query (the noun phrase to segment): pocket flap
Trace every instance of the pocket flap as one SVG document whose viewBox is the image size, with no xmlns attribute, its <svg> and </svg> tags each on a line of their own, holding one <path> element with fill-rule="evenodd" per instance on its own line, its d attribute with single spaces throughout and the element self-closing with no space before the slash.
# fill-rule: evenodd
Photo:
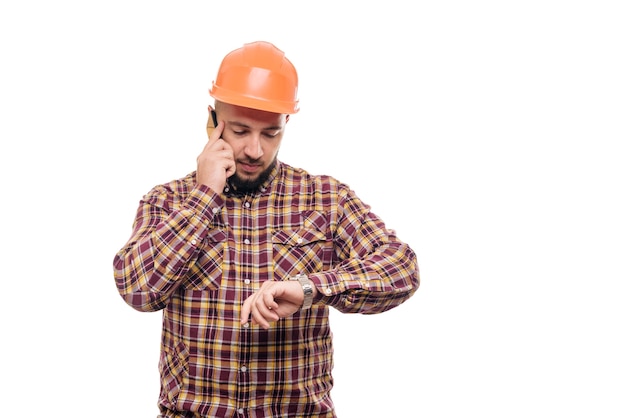
<svg viewBox="0 0 626 418">
<path fill-rule="evenodd" d="M 314 242 L 327 240 L 325 234 L 317 230 L 301 228 L 303 229 L 291 230 L 280 230 L 275 232 L 272 238 L 272 242 L 276 244 L 280 244 L 292 246 L 303 246 Z"/>
</svg>

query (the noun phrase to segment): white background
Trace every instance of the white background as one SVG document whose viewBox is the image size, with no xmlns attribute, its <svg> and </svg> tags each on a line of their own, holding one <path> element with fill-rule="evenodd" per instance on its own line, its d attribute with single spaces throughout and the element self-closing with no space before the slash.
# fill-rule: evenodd
<svg viewBox="0 0 626 418">
<path fill-rule="evenodd" d="M 315 173 L 331 174 L 347 183 L 416 250 L 423 282 L 415 296 L 396 310 L 370 317 L 333 313 L 336 353 L 334 400 L 340 417 L 626 417 L 625 261 L 626 17 L 619 1 L 312 1 L 58 1 L 3 2 L 0 8 L 0 123 L 2 186 L 2 384 L 1 416 L 156 417 L 160 313 L 138 313 L 123 303 L 114 286 L 111 260 L 127 239 L 139 198 L 154 185 L 188 174 L 204 144 L 208 89 L 223 55 L 247 42 L 267 39 L 283 49 L 299 70 L 301 112 L 290 119 L 280 159 Z"/>
</svg>

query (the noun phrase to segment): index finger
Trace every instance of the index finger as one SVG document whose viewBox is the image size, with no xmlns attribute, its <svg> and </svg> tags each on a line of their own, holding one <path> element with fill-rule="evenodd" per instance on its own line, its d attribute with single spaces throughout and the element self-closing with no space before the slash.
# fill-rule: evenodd
<svg viewBox="0 0 626 418">
<path fill-rule="evenodd" d="M 243 325 L 249 321 L 249 319 L 251 311 L 250 304 L 251 306 L 251 297 L 248 297 L 244 302 L 242 306 L 241 313 L 240 323 Z"/>
</svg>

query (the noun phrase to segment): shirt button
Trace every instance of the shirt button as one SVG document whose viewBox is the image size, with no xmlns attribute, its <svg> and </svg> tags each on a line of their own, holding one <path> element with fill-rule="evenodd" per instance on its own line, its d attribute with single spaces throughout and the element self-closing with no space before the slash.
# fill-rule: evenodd
<svg viewBox="0 0 626 418">
<path fill-rule="evenodd" d="M 212 211 L 213 214 L 217 214 L 215 213 L 219 212 L 219 208 L 213 208 Z"/>
<path fill-rule="evenodd" d="M 247 371 L 247 367 L 246 366 L 242 366 L 240 370 L 243 372 L 246 372 Z"/>
<path fill-rule="evenodd" d="M 245 328 L 249 328 L 249 323 L 247 322 L 243 324 L 244 329 Z"/>
<path fill-rule="evenodd" d="M 250 206 L 251 206 L 249 202 L 245 202 L 244 205 L 245 208 L 250 208 Z"/>
<path fill-rule="evenodd" d="M 329 295 L 331 294 L 332 290 L 330 288 L 326 288 L 325 291 L 326 294 Z"/>
<path fill-rule="evenodd" d="M 300 244 L 304 241 L 303 240 L 302 238 L 298 238 L 297 241 L 298 244 Z"/>
<path fill-rule="evenodd" d="M 192 239 L 191 242 L 191 244 L 195 246 L 197 242 L 195 239 Z"/>
<path fill-rule="evenodd" d="M 244 411 L 243 408 L 239 408 L 238 411 L 238 413 L 243 415 Z"/>
<path fill-rule="evenodd" d="M 246 238 L 244 241 L 244 242 L 246 245 L 250 244 L 250 240 Z"/>
<path fill-rule="evenodd" d="M 249 285 L 251 281 L 249 280 L 251 279 L 245 279 L 244 282 L 244 284 Z"/>
<path fill-rule="evenodd" d="M 229 187 L 225 187 L 224 190 L 224 192 L 227 192 L 225 193 L 229 192 L 230 188 L 229 190 Z"/>
</svg>

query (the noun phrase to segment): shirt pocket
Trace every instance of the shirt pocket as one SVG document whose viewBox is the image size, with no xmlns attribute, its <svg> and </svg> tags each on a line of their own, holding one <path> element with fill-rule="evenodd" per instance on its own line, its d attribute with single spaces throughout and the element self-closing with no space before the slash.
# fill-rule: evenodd
<svg viewBox="0 0 626 418">
<path fill-rule="evenodd" d="M 275 231 L 272 237 L 274 269 L 275 280 L 284 280 L 291 276 L 300 273 L 309 273 L 325 270 L 329 268 L 332 258 L 332 242 L 327 237 L 325 232 L 311 228 L 301 228 L 297 229 L 284 229 Z"/>
<path fill-rule="evenodd" d="M 218 228 L 210 231 L 205 238 L 200 249 L 200 253 L 197 260 L 190 269 L 186 288 L 197 290 L 214 290 L 218 289 L 221 281 L 225 247 L 227 240 L 227 233 L 223 230 Z"/>
</svg>

